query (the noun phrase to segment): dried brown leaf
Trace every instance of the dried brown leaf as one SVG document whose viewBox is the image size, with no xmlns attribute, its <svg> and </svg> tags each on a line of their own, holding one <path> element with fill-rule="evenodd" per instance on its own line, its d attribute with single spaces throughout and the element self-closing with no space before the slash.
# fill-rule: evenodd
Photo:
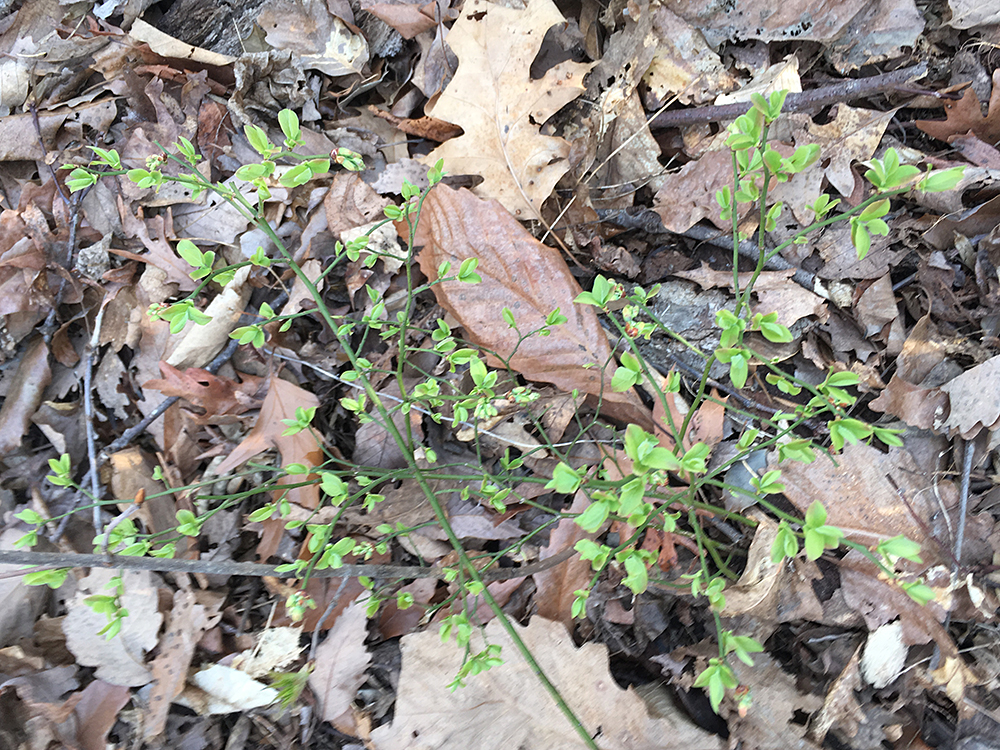
<svg viewBox="0 0 1000 750">
<path fill-rule="evenodd" d="M 574 750 L 585 747 L 497 620 L 486 625 L 488 642 L 501 645 L 504 664 L 468 679 L 466 688 L 452 692 L 448 687 L 463 661 L 463 651 L 452 642 L 442 643 L 435 629 L 402 637 L 403 660 L 394 723 L 374 730 L 371 737 L 381 750 L 468 750 L 504 750 L 515 747 L 525 750 Z M 721 739 L 680 719 L 651 718 L 643 701 L 633 690 L 620 690 L 609 673 L 606 647 L 591 642 L 578 649 L 563 625 L 535 616 L 527 628 L 513 625 L 546 674 L 589 732 L 596 733 L 596 742 L 606 750 L 652 750 L 667 747 L 683 747 L 689 750 L 719 750 Z M 473 634 L 472 651 L 483 649 L 482 635 Z"/>
<path fill-rule="evenodd" d="M 368 224 L 382 216 L 382 211 L 388 204 L 388 200 L 381 197 L 355 172 L 341 172 L 336 174 L 324 199 L 324 205 L 329 231 L 336 237 L 340 238 L 341 232 Z"/>
<path fill-rule="evenodd" d="M 468 191 L 437 186 L 425 200 L 418 229 L 417 244 L 424 247 L 417 259 L 423 272 L 434 282 L 441 264 L 449 261 L 452 276 L 466 258 L 479 258 L 480 283 L 468 284 L 453 280 L 433 286 L 438 302 L 457 319 L 471 341 L 497 354 L 486 358 L 492 367 L 504 366 L 499 358 L 508 359 L 510 368 L 529 380 L 549 382 L 568 392 L 575 390 L 603 400 L 602 411 L 613 418 L 636 422 L 650 429 L 648 412 L 633 392 L 615 394 L 610 387 L 613 363 L 602 376 L 602 369 L 611 361 L 611 349 L 593 307 L 573 303 L 581 290 L 559 253 L 537 241 L 496 201 L 482 201 Z M 510 308 L 521 331 L 527 333 L 544 327 L 546 317 L 557 307 L 569 322 L 554 328 L 548 337 L 533 335 L 521 341 L 520 336 L 503 321 L 502 309 Z"/>
<path fill-rule="evenodd" d="M 481 175 L 485 180 L 476 193 L 500 201 L 511 213 L 522 218 L 535 218 L 558 180 L 569 168 L 569 144 L 564 139 L 540 134 L 541 126 L 558 110 L 584 92 L 583 78 L 593 65 L 566 61 L 551 67 L 541 78 L 532 79 L 530 69 L 549 28 L 566 21 L 552 0 L 530 0 L 524 10 L 510 9 L 481 0 L 472 0 L 463 6 L 461 15 L 448 33 L 447 42 L 459 59 L 458 70 L 448 86 L 426 111 L 429 116 L 462 126 L 464 134 L 441 145 L 423 160 L 429 165 L 442 158 L 450 172 Z"/>
<path fill-rule="evenodd" d="M 534 598 L 536 614 L 545 619 L 562 622 L 567 628 L 571 628 L 573 619 L 571 609 L 575 596 L 574 591 L 587 587 L 593 574 L 591 563 L 575 555 L 568 560 L 550 569 L 534 575 L 536 590 Z M 588 534 L 571 518 L 564 518 L 552 529 L 548 546 L 541 550 L 540 559 L 544 560 L 574 546 L 579 540 L 595 538 L 593 534 Z M 577 493 L 568 512 L 573 514 L 582 513 L 591 502 L 582 491 Z"/>
<path fill-rule="evenodd" d="M 857 734 L 858 725 L 865 722 L 866 718 L 858 703 L 855 692 L 861 688 L 859 665 L 860 648 L 859 646 L 841 673 L 830 687 L 821 710 L 810 728 L 809 736 L 817 742 L 823 742 L 828 732 L 835 726 L 842 727 L 849 737 Z"/>
<path fill-rule="evenodd" d="M 661 187 L 654 197 L 653 208 L 660 217 L 665 228 L 674 233 L 683 233 L 703 219 L 708 219 L 721 227 L 723 223 L 719 219 L 719 207 L 715 197 L 716 191 L 732 183 L 732 154 L 727 150 L 714 150 L 703 155 L 696 161 L 686 164 L 680 171 L 666 176 Z"/>
<path fill-rule="evenodd" d="M 255 396 L 262 383 L 262 379 L 251 375 L 242 375 L 242 382 L 218 376 L 199 368 L 189 368 L 182 371 L 162 361 L 160 365 L 163 379 L 151 380 L 143 384 L 142 388 L 157 390 L 167 396 L 178 396 L 205 410 L 205 417 L 230 414 L 237 415 L 261 406 L 260 401 Z"/>
<path fill-rule="evenodd" d="M 294 418 L 297 407 L 307 408 L 319 406 L 319 401 L 314 394 L 282 379 L 276 375 L 272 375 L 268 391 L 260 410 L 255 426 L 247 436 L 215 470 L 218 475 L 225 474 L 259 453 L 275 447 L 280 452 L 282 464 L 299 463 L 311 467 L 320 465 L 324 460 L 323 453 L 312 432 L 307 429 L 290 436 L 281 435 L 287 427 L 281 420 Z M 309 485 L 288 490 L 288 500 L 309 509 L 317 507 L 320 493 L 316 485 Z"/>
<path fill-rule="evenodd" d="M 931 429 L 948 408 L 948 397 L 939 388 L 924 388 L 910 383 L 894 373 L 889 383 L 881 394 L 868 405 L 872 410 L 897 417 L 908 425 L 921 429 Z"/>
<path fill-rule="evenodd" d="M 947 119 L 943 121 L 918 120 L 916 124 L 919 129 L 937 139 L 948 142 L 957 136 L 964 135 L 971 132 L 988 144 L 996 144 L 1000 139 L 1000 70 L 994 70 L 992 79 L 993 87 L 987 116 L 983 117 L 979 99 L 972 87 L 968 88 L 961 99 L 957 101 L 946 101 L 944 106 Z"/>
<path fill-rule="evenodd" d="M 778 322 L 789 327 L 802 318 L 810 315 L 818 317 L 822 323 L 828 318 L 827 302 L 818 295 L 800 286 L 791 279 L 795 272 L 793 268 L 783 271 L 765 271 L 760 274 L 754 286 L 754 292 L 759 300 L 753 311 L 764 314 L 778 312 Z M 733 290 L 734 279 L 731 271 L 712 270 L 708 264 L 703 262 L 700 268 L 676 272 L 672 275 L 695 282 L 703 289 L 718 287 Z M 740 273 L 739 278 L 740 287 L 744 289 L 751 279 L 752 273 Z"/>
<path fill-rule="evenodd" d="M 326 721 L 334 721 L 349 709 L 358 689 L 365 680 L 365 672 L 372 658 L 364 643 L 367 633 L 366 604 L 356 601 L 343 611 L 316 652 L 315 668 L 309 677 L 309 685 L 319 704 L 319 715 Z"/>
<path fill-rule="evenodd" d="M 142 735 L 147 742 L 164 731 L 171 703 L 184 689 L 188 671 L 195 647 L 203 634 L 211 625 L 204 606 L 198 603 L 193 591 L 178 590 L 174 592 L 173 607 L 170 611 L 167 628 L 160 643 L 159 653 L 150 665 L 153 678 L 152 688 L 144 715 Z"/>
<path fill-rule="evenodd" d="M 951 409 L 948 417 L 936 427 L 950 431 L 957 430 L 964 440 L 970 440 L 976 436 L 983 427 L 991 430 L 996 429 L 1000 420 L 1000 356 L 996 356 L 974 367 L 941 386 L 940 390 L 949 396 Z"/>
<path fill-rule="evenodd" d="M 900 448 L 893 448 L 886 454 L 864 443 L 845 446 L 836 463 L 823 453 L 810 464 L 787 460 L 768 468 L 780 468 L 786 496 L 803 515 L 814 500 L 823 503 L 828 513 L 827 523 L 843 529 L 848 538 L 867 545 L 901 534 L 923 545 L 922 555 L 927 563 L 935 555 L 936 549 L 888 479 L 890 475 L 906 494 L 911 507 L 920 519 L 930 518 L 936 511 L 924 489 L 926 480 L 908 452 Z"/>
<path fill-rule="evenodd" d="M 51 369 L 49 363 L 49 349 L 42 337 L 36 337 L 26 348 L 22 355 L 15 374 L 5 394 L 5 399 L 0 411 L 0 455 L 7 455 L 17 450 L 27 430 L 31 424 L 31 418 L 41 403 L 44 391 L 51 379 Z"/>
<path fill-rule="evenodd" d="M 81 692 L 80 697 L 73 710 L 77 720 L 77 737 L 81 750 L 106 750 L 106 736 L 119 718 L 119 712 L 131 699 L 131 691 L 126 687 L 112 685 L 101 680 L 94 680 Z"/>
</svg>

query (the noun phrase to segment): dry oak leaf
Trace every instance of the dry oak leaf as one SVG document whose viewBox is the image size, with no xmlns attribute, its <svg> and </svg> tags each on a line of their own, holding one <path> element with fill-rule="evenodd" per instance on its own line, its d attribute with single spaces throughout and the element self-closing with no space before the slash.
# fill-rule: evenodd
<svg viewBox="0 0 1000 750">
<path fill-rule="evenodd" d="M 255 396 L 262 383 L 262 379 L 251 375 L 241 374 L 244 382 L 238 382 L 229 378 L 221 377 L 201 368 L 188 368 L 182 371 L 161 360 L 160 367 L 163 378 L 151 380 L 143 384 L 143 388 L 157 390 L 167 396 L 177 396 L 206 411 L 205 417 L 220 415 L 238 415 L 248 410 L 260 407 L 260 402 Z"/>
<path fill-rule="evenodd" d="M 497 199 L 517 217 L 534 218 L 557 182 L 568 170 L 569 143 L 564 139 L 540 134 L 540 127 L 561 108 L 584 92 L 583 78 L 593 65 L 566 61 L 551 68 L 541 78 L 533 80 L 529 71 L 549 28 L 566 20 L 551 0 L 530 0 L 524 10 L 513 10 L 481 0 L 469 0 L 446 38 L 460 62 L 454 78 L 425 114 L 461 126 L 465 134 L 444 144 L 423 159 L 429 165 L 442 158 L 449 172 L 479 175 L 485 180 L 475 191 L 484 197 Z"/>
<path fill-rule="evenodd" d="M 949 395 L 950 401 L 950 413 L 947 419 L 935 425 L 936 429 L 944 429 L 951 433 L 956 428 L 963 439 L 972 440 L 983 427 L 994 431 L 1000 424 L 1000 356 L 996 356 L 976 366 L 941 386 L 939 390 Z"/>
<path fill-rule="evenodd" d="M 524 750 L 577 750 L 585 745 L 519 653 L 499 621 L 493 620 L 484 629 L 489 643 L 502 646 L 503 664 L 467 679 L 465 688 L 452 692 L 449 688 L 463 661 L 463 650 L 451 642 L 442 643 L 435 629 L 402 637 L 402 664 L 394 722 L 372 731 L 372 739 L 380 750 L 448 750 L 520 748 Z M 648 750 L 681 747 L 691 750 L 709 750 L 723 747 L 721 739 L 679 718 L 651 718 L 642 699 L 632 690 L 620 690 L 608 670 L 607 647 L 590 642 L 577 650 L 564 625 L 534 616 L 527 628 L 512 624 L 545 673 L 597 743 L 603 750 Z M 472 637 L 472 652 L 479 652 L 484 646 L 483 637 L 477 631 Z"/>
<path fill-rule="evenodd" d="M 994 70 L 992 78 L 992 91 L 987 117 L 983 117 L 979 99 L 971 87 L 966 90 L 961 101 L 947 101 L 944 106 L 947 120 L 919 120 L 915 123 L 919 129 L 937 139 L 948 142 L 958 136 L 965 135 L 970 131 L 988 144 L 995 144 L 1000 138 L 1000 70 Z"/>
<path fill-rule="evenodd" d="M 913 458 L 905 449 L 892 447 L 886 454 L 873 447 L 862 443 L 846 446 L 835 461 L 824 453 L 811 463 L 805 464 L 789 459 L 776 464 L 770 461 L 768 469 L 781 468 L 787 499 L 803 514 L 814 501 L 822 502 L 829 513 L 828 524 L 841 528 L 849 539 L 865 545 L 873 545 L 884 539 L 902 534 L 922 545 L 922 555 L 927 565 L 935 562 L 935 546 L 928 540 L 922 524 L 915 519 L 930 518 L 936 510 L 926 489 L 926 481 Z M 910 508 L 900 501 L 897 491 L 890 481 L 890 476 L 906 494 Z M 945 491 L 950 484 L 942 481 L 940 488 Z"/>
<path fill-rule="evenodd" d="M 504 367 L 499 357 L 507 360 L 510 368 L 530 380 L 550 383 L 569 393 L 574 389 L 602 400 L 602 412 L 610 417 L 652 429 L 649 413 L 634 392 L 614 393 L 610 386 L 614 365 L 604 368 L 612 359 L 611 348 L 593 307 L 573 303 L 581 290 L 558 251 L 537 241 L 496 201 L 483 201 L 464 189 L 456 191 L 439 184 L 424 201 L 415 243 L 424 247 L 417 258 L 421 269 L 431 282 L 437 282 L 440 264 L 450 262 L 452 275 L 466 258 L 477 258 L 481 283 L 469 284 L 453 280 L 433 285 L 438 302 L 464 327 L 468 339 L 497 356 L 486 355 L 491 367 Z M 549 336 L 532 335 L 524 339 L 503 321 L 502 309 L 510 308 L 520 331 L 527 333 L 543 328 L 547 316 L 558 308 L 569 321 L 552 329 Z"/>
<path fill-rule="evenodd" d="M 308 430 L 303 430 L 293 435 L 282 435 L 286 428 L 281 419 L 294 419 L 297 406 L 306 409 L 319 406 L 319 400 L 314 394 L 282 379 L 275 374 L 271 376 L 269 388 L 262 405 L 255 426 L 247 436 L 216 469 L 216 474 L 220 476 L 232 470 L 257 454 L 275 447 L 280 453 L 282 465 L 299 462 L 312 468 L 324 462 L 323 452 L 312 432 Z M 316 508 L 319 502 L 319 489 L 313 484 L 294 488 L 288 491 L 288 501 L 310 509 Z M 290 477 L 300 482 L 299 477 Z"/>
</svg>

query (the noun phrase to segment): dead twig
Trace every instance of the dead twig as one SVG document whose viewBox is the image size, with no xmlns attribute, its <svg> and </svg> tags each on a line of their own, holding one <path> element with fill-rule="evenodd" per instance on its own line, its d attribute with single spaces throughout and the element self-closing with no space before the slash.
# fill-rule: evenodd
<svg viewBox="0 0 1000 750">
<path fill-rule="evenodd" d="M 30 569 L 11 571 L 0 574 L 0 579 L 18 577 L 30 572 L 51 569 L 74 568 L 111 568 L 165 572 L 203 573 L 209 575 L 236 575 L 240 576 L 290 578 L 292 574 L 278 570 L 277 566 L 264 564 L 229 561 L 189 560 L 113 555 L 38 552 L 18 550 L 0 550 L 0 565 L 17 564 L 35 566 Z M 340 568 L 312 571 L 310 578 L 346 578 L 362 576 L 387 579 L 444 578 L 444 568 L 434 568 L 380 564 L 363 564 L 359 565 L 345 565 Z M 575 548 L 568 548 L 545 560 L 516 568 L 493 568 L 480 574 L 485 581 L 500 581 L 524 577 L 542 572 L 560 564 L 576 554 Z"/>
<path fill-rule="evenodd" d="M 782 108 L 783 113 L 797 112 L 850 101 L 886 91 L 905 88 L 906 84 L 927 74 L 927 64 L 923 62 L 917 65 L 870 77 L 850 80 L 799 93 L 789 93 Z M 651 118 L 648 124 L 651 129 L 662 129 L 697 124 L 734 120 L 748 111 L 751 105 L 748 101 L 736 103 L 666 111 Z"/>
</svg>

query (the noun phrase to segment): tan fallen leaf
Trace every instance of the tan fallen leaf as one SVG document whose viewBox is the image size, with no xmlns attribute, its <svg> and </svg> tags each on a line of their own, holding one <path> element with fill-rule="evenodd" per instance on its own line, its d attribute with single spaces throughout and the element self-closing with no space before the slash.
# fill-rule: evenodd
<svg viewBox="0 0 1000 750">
<path fill-rule="evenodd" d="M 523 660 L 499 622 L 494 620 L 484 630 L 489 643 L 501 645 L 504 664 L 467 679 L 465 687 L 453 692 L 448 687 L 463 662 L 463 650 L 452 641 L 442 643 L 436 631 L 429 630 L 402 638 L 403 661 L 394 722 L 371 732 L 377 750 L 507 750 L 512 747 L 521 750 L 575 750 L 584 746 L 579 736 L 539 682 L 529 665 Z M 591 642 L 578 649 L 563 625 L 535 616 L 527 628 L 513 625 L 540 665 L 602 750 L 660 750 L 668 746 L 690 750 L 719 750 L 725 741 L 681 718 L 651 718 L 642 699 L 632 689 L 620 690 L 608 670 L 607 648 Z M 473 635 L 472 652 L 479 652 L 485 644 L 478 631 Z"/>
<path fill-rule="evenodd" d="M 179 590 L 174 592 L 174 603 L 170 612 L 166 631 L 160 642 L 159 653 L 150 666 L 154 678 L 145 708 L 141 734 L 147 741 L 158 736 L 164 731 L 170 706 L 174 699 L 184 688 L 195 647 L 203 634 L 212 624 L 204 605 L 198 603 L 195 592 Z"/>
<path fill-rule="evenodd" d="M 996 356 L 974 367 L 941 386 L 940 390 L 949 396 L 951 409 L 947 418 L 935 424 L 935 428 L 946 430 L 950 433 L 957 430 L 964 440 L 970 440 L 984 428 L 995 430 L 1000 424 L 1000 356 Z"/>
<path fill-rule="evenodd" d="M 569 144 L 565 139 L 541 134 L 541 126 L 558 110 L 584 92 L 583 78 L 592 65 L 568 61 L 559 63 L 534 81 L 529 72 L 548 28 L 566 21 L 552 0 L 530 0 L 524 10 L 513 10 L 481 0 L 471 0 L 462 8 L 462 14 L 448 33 L 447 43 L 459 58 L 458 70 L 448 86 L 426 111 L 428 115 L 463 127 L 464 134 L 441 145 L 422 161 L 430 165 L 442 158 L 448 172 L 481 175 L 485 181 L 475 191 L 484 197 L 497 199 L 513 214 L 522 219 L 536 218 L 559 178 L 569 170 Z"/>
<path fill-rule="evenodd" d="M 316 652 L 315 668 L 309 677 L 309 685 L 319 704 L 319 715 L 323 720 L 333 722 L 349 709 L 358 689 L 365 680 L 365 671 L 373 658 L 363 643 L 367 636 L 366 604 L 355 600 L 342 612 Z"/>
<path fill-rule="evenodd" d="M 145 664 L 145 654 L 157 645 L 159 629 L 163 619 L 158 610 L 158 596 L 152 574 L 147 571 L 126 571 L 122 574 L 125 592 L 121 603 L 130 614 L 122 620 L 121 630 L 117 636 L 109 640 L 97 633 L 108 624 L 107 616 L 92 609 L 83 601 L 88 595 L 109 593 L 104 586 L 118 571 L 99 569 L 93 569 L 90 575 L 80 581 L 74 599 L 68 603 L 68 612 L 62 624 L 67 647 L 80 665 L 96 667 L 97 677 L 113 685 L 135 687 L 147 684 L 154 677 Z"/>
</svg>

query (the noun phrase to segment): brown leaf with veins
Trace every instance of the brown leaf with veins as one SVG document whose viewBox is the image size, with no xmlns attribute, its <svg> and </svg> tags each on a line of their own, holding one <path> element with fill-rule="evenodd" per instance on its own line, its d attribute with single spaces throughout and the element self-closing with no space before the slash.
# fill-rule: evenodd
<svg viewBox="0 0 1000 750">
<path fill-rule="evenodd" d="M 183 691 L 196 646 L 206 630 L 217 622 L 219 617 L 216 611 L 209 612 L 192 591 L 179 590 L 174 592 L 172 608 L 168 616 L 168 625 L 159 645 L 159 654 L 149 665 L 154 679 L 143 716 L 143 738 L 148 741 L 162 734 L 166 727 L 167 716 L 173 700 Z"/>
<path fill-rule="evenodd" d="M 566 61 L 551 67 L 541 78 L 532 79 L 530 70 L 548 29 L 566 20 L 551 0 L 530 0 L 524 10 L 510 9 L 481 0 L 470 0 L 449 32 L 447 42 L 459 59 L 458 71 L 433 105 L 426 108 L 426 115 L 461 126 L 465 134 L 443 144 L 422 160 L 431 166 L 442 158 L 449 172 L 480 175 L 486 180 L 476 189 L 479 195 L 498 200 L 517 217 L 535 218 L 557 182 L 569 170 L 569 144 L 565 139 L 541 134 L 541 127 L 550 117 L 584 91 L 583 78 L 593 65 Z"/>
<path fill-rule="evenodd" d="M 467 679 L 465 688 L 453 692 L 448 687 L 463 662 L 463 651 L 450 642 L 442 643 L 434 628 L 402 637 L 402 664 L 394 721 L 373 731 L 371 736 L 379 750 L 431 748 L 438 750 L 496 750 L 514 748 L 525 750 L 582 750 L 584 743 L 542 686 L 530 665 L 518 655 L 510 636 L 496 620 L 485 627 L 486 642 L 501 645 L 504 663 Z M 598 745 L 605 750 L 651 750 L 668 747 L 683 747 L 689 750 L 712 750 L 724 747 L 724 740 L 695 726 L 685 715 L 653 716 L 634 689 L 621 690 L 608 671 L 607 647 L 591 642 L 577 649 L 564 625 L 535 616 L 526 628 L 514 623 L 514 629 L 585 728 L 598 737 Z M 484 637 L 477 628 L 472 637 L 472 651 L 477 652 L 484 648 Z"/>
<path fill-rule="evenodd" d="M 610 346 L 593 307 L 573 303 L 581 290 L 559 252 L 538 242 L 498 202 L 481 200 L 466 189 L 456 191 L 439 184 L 424 201 L 415 244 L 424 246 L 417 259 L 423 272 L 434 283 L 441 263 L 450 261 L 453 275 L 465 259 L 478 258 L 479 283 L 469 284 L 453 280 L 433 285 L 438 302 L 465 328 L 467 338 L 497 356 L 486 354 L 491 367 L 504 367 L 500 358 L 507 360 L 510 368 L 530 380 L 552 383 L 568 393 L 575 389 L 603 400 L 602 412 L 613 418 L 637 423 L 651 430 L 649 413 L 634 392 L 614 393 L 610 384 L 614 368 Z M 553 328 L 549 336 L 532 335 L 524 340 L 503 321 L 503 308 L 511 309 L 519 329 L 525 333 L 543 328 L 547 316 L 558 308 L 569 320 Z"/>
<path fill-rule="evenodd" d="M 212 417 L 218 415 L 237 415 L 261 406 L 260 401 L 255 397 L 262 383 L 262 379 L 251 375 L 241 374 L 243 382 L 237 382 L 231 379 L 217 376 L 206 370 L 198 368 L 188 368 L 182 371 L 161 360 L 160 367 L 163 378 L 148 381 L 142 385 L 143 388 L 157 390 L 167 396 L 177 396 L 206 411 L 205 417 Z"/>
<path fill-rule="evenodd" d="M 280 420 L 294 418 L 297 407 L 307 408 L 320 406 L 316 395 L 272 374 L 268 391 L 260 410 L 255 426 L 246 437 L 216 469 L 216 474 L 220 476 L 232 470 L 259 453 L 275 447 L 280 453 L 282 465 L 300 463 L 313 467 L 322 464 L 325 459 L 323 453 L 312 432 L 304 430 L 292 435 L 282 435 L 287 426 Z M 319 490 L 316 484 L 293 488 L 288 491 L 289 501 L 310 509 L 317 507 L 319 500 Z M 303 481 L 300 476 L 288 478 L 296 482 Z"/>
<path fill-rule="evenodd" d="M 803 514 L 814 501 L 822 502 L 828 512 L 828 524 L 841 528 L 849 539 L 867 546 L 900 534 L 923 545 L 922 556 L 926 564 L 934 564 L 938 551 L 932 541 L 928 539 L 921 519 L 929 519 L 938 509 L 931 504 L 933 496 L 925 491 L 927 481 L 912 457 L 905 449 L 893 447 L 887 454 L 863 443 L 845 446 L 835 463 L 825 454 L 820 454 L 814 462 L 805 464 L 788 459 L 778 464 L 769 461 L 768 469 L 781 468 L 786 497 Z M 905 492 L 910 508 L 903 504 L 889 477 Z M 951 483 L 943 482 L 939 486 L 942 491 Z"/>
<path fill-rule="evenodd" d="M 937 139 L 949 142 L 957 136 L 966 135 L 970 131 L 987 144 L 996 144 L 1000 139 L 1000 70 L 994 70 L 993 75 L 993 88 L 987 116 L 983 117 L 979 99 L 972 88 L 966 90 L 962 99 L 958 101 L 949 101 L 944 104 L 947 120 L 919 120 L 915 123 L 919 129 Z"/>
</svg>

